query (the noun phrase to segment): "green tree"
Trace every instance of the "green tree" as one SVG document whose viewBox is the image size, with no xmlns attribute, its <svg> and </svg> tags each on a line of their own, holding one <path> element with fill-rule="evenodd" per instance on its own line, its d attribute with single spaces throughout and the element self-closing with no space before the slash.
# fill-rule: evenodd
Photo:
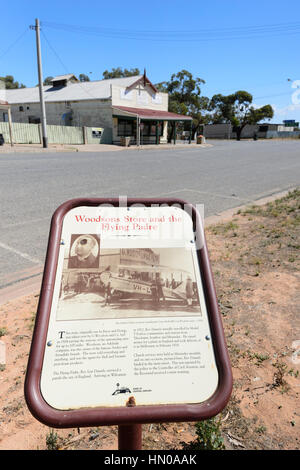
<svg viewBox="0 0 300 470">
<path fill-rule="evenodd" d="M 14 77 L 10 75 L 6 75 L 5 77 L 0 77 L 0 80 L 4 82 L 5 84 L 5 88 L 8 89 L 14 89 L 25 88 L 25 85 L 16 81 L 14 81 Z"/>
<path fill-rule="evenodd" d="M 90 79 L 88 75 L 84 74 L 79 74 L 79 78 L 80 82 L 86 82 L 90 81 Z"/>
<path fill-rule="evenodd" d="M 44 87 L 45 86 L 50 85 L 52 85 L 52 84 L 51 80 L 55 77 L 49 76 L 45 78 L 43 82 Z"/>
<path fill-rule="evenodd" d="M 107 79 L 118 78 L 128 77 L 133 76 L 140 75 L 140 72 L 138 68 L 131 68 L 130 70 L 125 68 L 124 70 L 120 67 L 116 67 L 118 68 L 112 68 L 111 72 L 107 70 L 103 72 L 103 79 Z"/>
<path fill-rule="evenodd" d="M 199 77 L 195 77 L 188 71 L 184 69 L 171 76 L 170 81 L 158 83 L 156 87 L 162 92 L 168 93 L 169 97 L 169 111 L 176 113 L 191 116 L 193 119 L 192 132 L 193 136 L 198 130 L 200 125 L 208 122 L 207 113 L 209 105 L 209 100 L 207 97 L 201 96 L 201 85 L 205 83 L 205 81 Z M 171 128 L 171 135 L 173 131 Z"/>
<path fill-rule="evenodd" d="M 212 123 L 231 123 L 232 126 L 237 135 L 237 140 L 240 140 L 242 132 L 245 126 L 249 124 L 252 125 L 257 123 L 264 119 L 270 119 L 274 116 L 273 108 L 269 105 L 265 105 L 260 108 L 257 108 L 252 105 L 253 98 L 251 94 L 245 91 L 238 91 L 234 93 L 226 96 L 221 94 L 217 94 L 213 96 L 210 102 L 210 108 L 212 112 Z"/>
</svg>

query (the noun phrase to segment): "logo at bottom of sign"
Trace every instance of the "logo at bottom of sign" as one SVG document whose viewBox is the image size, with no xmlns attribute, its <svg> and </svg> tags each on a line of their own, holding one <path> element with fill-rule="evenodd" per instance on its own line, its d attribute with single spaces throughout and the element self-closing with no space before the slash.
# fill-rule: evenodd
<svg viewBox="0 0 300 470">
<path fill-rule="evenodd" d="M 129 387 L 125 386 L 120 386 L 119 382 L 118 384 L 117 382 L 116 387 L 117 387 L 113 393 L 112 394 L 112 395 L 116 395 L 130 393 L 149 392 L 153 391 L 150 389 L 144 389 L 141 387 L 134 387 L 131 392 L 131 390 Z"/>
</svg>

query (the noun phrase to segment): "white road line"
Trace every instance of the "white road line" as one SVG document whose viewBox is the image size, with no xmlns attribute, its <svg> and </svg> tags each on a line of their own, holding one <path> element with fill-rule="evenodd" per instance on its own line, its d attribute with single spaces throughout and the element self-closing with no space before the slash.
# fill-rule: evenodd
<svg viewBox="0 0 300 470">
<path fill-rule="evenodd" d="M 32 257 L 29 255 L 7 245 L 1 242 L 0 243 L 0 248 L 2 248 L 8 251 L 12 252 L 17 255 L 35 264 L 42 264 L 42 262 L 36 258 Z"/>
</svg>

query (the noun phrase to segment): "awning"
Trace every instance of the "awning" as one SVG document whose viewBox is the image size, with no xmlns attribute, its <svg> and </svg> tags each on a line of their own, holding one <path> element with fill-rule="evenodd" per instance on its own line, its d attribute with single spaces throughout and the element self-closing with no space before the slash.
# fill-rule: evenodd
<svg viewBox="0 0 300 470">
<path fill-rule="evenodd" d="M 191 121 L 193 117 L 178 114 L 166 111 L 157 110 L 153 109 L 140 108 L 136 108 L 120 106 L 113 106 L 113 116 L 121 116 L 125 117 L 127 115 L 133 117 L 138 117 L 143 120 L 151 120 L 172 121 Z"/>
<path fill-rule="evenodd" d="M 0 109 L 3 109 L 8 110 L 10 107 L 9 103 L 6 101 L 0 100 Z"/>
</svg>

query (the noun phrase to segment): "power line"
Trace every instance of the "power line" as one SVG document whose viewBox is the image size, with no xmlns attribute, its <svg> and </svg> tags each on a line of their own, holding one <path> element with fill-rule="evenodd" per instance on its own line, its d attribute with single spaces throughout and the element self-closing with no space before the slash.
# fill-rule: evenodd
<svg viewBox="0 0 300 470">
<path fill-rule="evenodd" d="M 263 99 L 276 97 L 281 96 L 291 95 L 292 94 L 292 90 L 291 92 L 287 92 L 276 94 L 269 95 L 256 97 L 252 98 L 255 100 L 258 100 Z"/>
<path fill-rule="evenodd" d="M 69 71 L 66 66 L 62 61 L 57 53 L 52 46 L 44 33 L 42 29 L 41 28 L 41 32 L 45 40 L 52 51 L 58 60 L 59 61 L 66 72 L 69 73 Z"/>
<path fill-rule="evenodd" d="M 63 67 L 66 73 L 70 73 L 69 69 L 67 67 L 63 62 L 58 54 L 50 43 L 45 34 L 41 29 L 41 32 L 44 38 L 55 55 Z M 257 100 L 275 97 L 282 96 L 291 95 L 291 92 L 285 92 L 283 93 L 275 94 L 263 96 L 255 97 L 253 97 L 253 100 Z M 88 92 L 85 87 L 81 86 L 81 82 L 78 82 L 78 84 L 81 88 L 90 98 L 95 99 L 95 96 L 94 96 Z M 280 83 L 281 84 L 283 83 L 281 82 L 277 82 L 276 85 Z M 260 86 L 264 86 L 266 85 L 262 85 Z M 275 85 L 275 84 L 276 83 L 272 84 Z"/>
<path fill-rule="evenodd" d="M 89 34 L 118 39 L 142 40 L 151 41 L 172 41 L 187 42 L 240 39 L 249 39 L 255 37 L 264 37 L 267 35 L 300 34 L 300 22 L 252 26 L 228 28 L 210 29 L 202 29 L 197 31 L 189 30 L 190 31 L 179 30 L 175 31 L 169 30 L 132 30 L 82 26 L 78 25 L 69 25 L 44 21 L 46 22 L 42 22 L 43 26 L 54 29 L 81 34 Z"/>
<path fill-rule="evenodd" d="M 29 30 L 27 27 L 26 30 L 19 36 L 17 38 L 0 56 L 0 60 L 17 44 L 25 35 Z"/>
<path fill-rule="evenodd" d="M 69 70 L 53 47 L 50 43 L 43 31 L 44 30 L 40 30 L 49 47 L 50 47 L 52 51 L 55 55 L 63 67 L 66 73 L 69 74 L 70 72 Z M 80 81 L 77 83 L 80 87 L 90 98 L 95 99 L 95 98 L 96 97 L 91 94 L 89 92 L 84 86 L 83 87 Z"/>
<path fill-rule="evenodd" d="M 284 23 L 267 25 L 253 26 L 248 26 L 228 28 L 202 29 L 200 30 L 154 30 L 130 30 L 110 28 L 100 27 L 91 27 L 76 25 L 78 26 L 51 22 L 43 21 L 43 25 L 46 26 L 60 29 L 61 28 L 71 29 L 82 30 L 93 32 L 123 33 L 146 34 L 199 34 L 206 35 L 212 33 L 220 33 L 245 32 L 255 32 L 263 30 L 267 31 L 278 30 L 287 29 L 285 28 L 299 29 L 300 25 L 300 22 L 288 23 Z"/>
</svg>

